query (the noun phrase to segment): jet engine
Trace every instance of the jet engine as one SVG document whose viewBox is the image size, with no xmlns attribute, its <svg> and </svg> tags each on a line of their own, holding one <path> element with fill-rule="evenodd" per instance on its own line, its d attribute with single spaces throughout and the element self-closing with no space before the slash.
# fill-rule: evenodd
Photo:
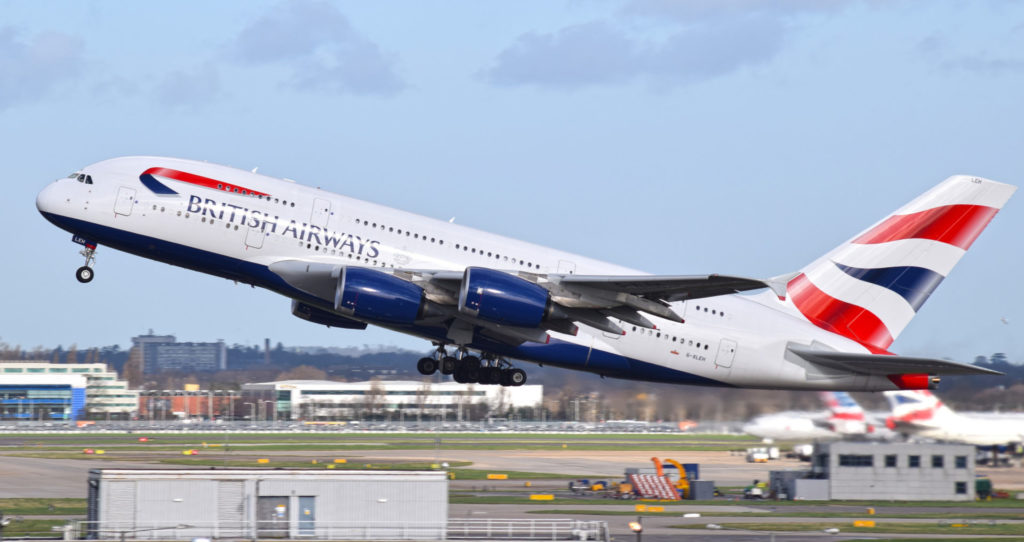
<svg viewBox="0 0 1024 542">
<path fill-rule="evenodd" d="M 552 302 L 548 291 L 539 285 L 505 272 L 479 267 L 470 267 L 465 270 L 460 291 L 458 309 L 464 314 L 503 325 L 530 328 L 538 327 L 544 320 L 566 318 L 562 310 Z"/>
<path fill-rule="evenodd" d="M 422 315 L 425 303 L 423 289 L 412 283 L 389 274 L 366 268 L 345 267 L 341 272 L 335 294 L 335 310 L 343 314 L 363 319 L 398 324 L 411 324 Z"/>
<path fill-rule="evenodd" d="M 293 299 L 292 304 L 292 314 L 304 320 L 314 323 L 332 327 L 347 329 L 365 329 L 368 325 L 362 322 L 356 321 L 345 317 L 307 304 Z"/>
</svg>

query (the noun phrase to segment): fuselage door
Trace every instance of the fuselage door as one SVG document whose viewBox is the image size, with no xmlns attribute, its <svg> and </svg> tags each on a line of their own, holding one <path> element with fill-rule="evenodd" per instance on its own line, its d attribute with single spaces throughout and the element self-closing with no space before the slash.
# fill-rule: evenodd
<svg viewBox="0 0 1024 542">
<path fill-rule="evenodd" d="M 328 200 L 317 198 L 314 201 L 313 209 L 310 221 L 310 225 L 315 225 L 322 228 L 327 228 L 328 222 L 331 212 L 331 202 Z"/>
<path fill-rule="evenodd" d="M 266 235 L 259 227 L 249 227 L 246 236 L 245 244 L 249 247 L 258 249 L 262 247 L 263 242 Z"/>
<path fill-rule="evenodd" d="M 737 342 L 730 339 L 722 339 L 719 346 L 715 362 L 718 367 L 730 368 L 734 360 L 737 348 Z"/>
<path fill-rule="evenodd" d="M 132 210 L 136 193 L 135 189 L 124 187 L 119 187 L 114 210 L 116 214 L 124 215 L 126 216 L 130 215 Z"/>
</svg>

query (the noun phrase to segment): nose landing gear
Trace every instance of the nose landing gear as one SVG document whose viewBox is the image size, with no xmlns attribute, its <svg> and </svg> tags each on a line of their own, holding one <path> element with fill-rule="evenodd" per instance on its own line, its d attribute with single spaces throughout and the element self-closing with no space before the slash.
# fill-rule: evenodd
<svg viewBox="0 0 1024 542">
<path fill-rule="evenodd" d="M 76 270 L 76 279 L 81 283 L 89 283 L 94 277 L 94 273 L 92 266 L 95 260 L 95 251 L 97 246 L 95 243 L 83 243 L 85 247 L 80 253 L 81 255 L 85 257 L 85 265 L 84 265 Z"/>
</svg>

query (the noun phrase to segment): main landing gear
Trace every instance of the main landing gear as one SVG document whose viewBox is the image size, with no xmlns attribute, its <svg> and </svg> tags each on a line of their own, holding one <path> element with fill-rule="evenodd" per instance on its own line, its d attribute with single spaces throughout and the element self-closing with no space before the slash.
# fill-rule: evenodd
<svg viewBox="0 0 1024 542">
<path fill-rule="evenodd" d="M 459 383 L 477 383 L 485 385 L 520 386 L 526 383 L 527 379 L 526 372 L 521 369 L 513 367 L 510 362 L 484 352 L 483 358 L 471 355 L 465 350 L 459 350 L 459 357 L 451 356 L 443 347 L 439 347 L 434 356 L 421 358 L 417 364 L 417 370 L 424 375 L 431 375 L 438 371 L 445 375 L 452 375 L 454 380 Z"/>
<path fill-rule="evenodd" d="M 76 270 L 76 279 L 81 283 L 89 283 L 94 277 L 94 273 L 92 266 L 95 260 L 95 252 L 97 245 L 89 243 L 84 245 L 86 247 L 79 253 L 85 257 L 85 265 L 84 265 Z"/>
</svg>

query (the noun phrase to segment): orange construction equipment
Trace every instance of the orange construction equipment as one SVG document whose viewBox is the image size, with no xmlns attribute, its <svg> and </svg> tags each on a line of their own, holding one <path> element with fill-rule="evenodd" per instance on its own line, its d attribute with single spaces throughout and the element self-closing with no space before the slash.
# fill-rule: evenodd
<svg viewBox="0 0 1024 542">
<path fill-rule="evenodd" d="M 690 497 L 690 485 L 687 477 L 686 472 L 680 463 L 672 459 L 666 459 L 665 461 L 675 466 L 679 474 L 679 479 L 675 485 L 676 489 L 680 492 L 682 498 L 687 499 Z"/>
</svg>

